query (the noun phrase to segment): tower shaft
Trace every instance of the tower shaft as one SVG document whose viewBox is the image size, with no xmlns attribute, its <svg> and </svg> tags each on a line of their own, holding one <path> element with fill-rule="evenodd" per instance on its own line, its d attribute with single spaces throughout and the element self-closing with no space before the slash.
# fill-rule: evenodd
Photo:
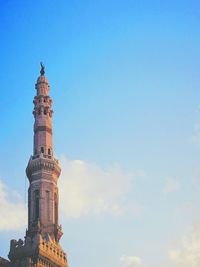
<svg viewBox="0 0 200 267">
<path fill-rule="evenodd" d="M 52 117 L 53 111 L 51 108 L 52 104 L 52 100 L 48 94 L 50 88 L 47 79 L 44 75 L 40 75 L 36 84 L 36 95 L 33 100 L 34 106 L 33 114 L 35 119 L 34 126 L 34 137 L 33 154 L 29 161 L 26 172 L 30 183 L 28 195 L 29 196 L 28 201 L 29 212 L 28 217 L 28 235 L 32 236 L 40 229 L 43 234 L 47 234 L 58 242 L 62 234 L 61 228 L 58 223 L 58 192 L 57 181 L 61 171 L 57 160 L 54 158 L 52 136 Z"/>
</svg>

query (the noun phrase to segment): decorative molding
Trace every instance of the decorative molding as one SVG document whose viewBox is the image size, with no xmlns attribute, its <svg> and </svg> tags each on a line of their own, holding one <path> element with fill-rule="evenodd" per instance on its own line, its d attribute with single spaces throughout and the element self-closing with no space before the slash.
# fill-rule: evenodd
<svg viewBox="0 0 200 267">
<path fill-rule="evenodd" d="M 57 160 L 53 159 L 42 158 L 42 153 L 39 158 L 35 158 L 31 157 L 31 158 L 29 161 L 28 165 L 26 169 L 26 173 L 30 181 L 31 179 L 32 181 L 32 175 L 36 173 L 41 171 L 45 171 L 49 172 L 53 174 L 54 173 L 59 177 L 61 170 L 60 166 L 59 165 Z"/>
</svg>

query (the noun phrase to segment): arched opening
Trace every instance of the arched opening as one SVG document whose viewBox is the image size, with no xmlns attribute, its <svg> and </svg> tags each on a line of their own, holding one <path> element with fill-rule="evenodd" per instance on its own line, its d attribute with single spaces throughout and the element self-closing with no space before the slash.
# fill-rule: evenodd
<svg viewBox="0 0 200 267">
<path fill-rule="evenodd" d="M 41 147 L 41 153 L 44 153 L 44 147 Z"/>
</svg>

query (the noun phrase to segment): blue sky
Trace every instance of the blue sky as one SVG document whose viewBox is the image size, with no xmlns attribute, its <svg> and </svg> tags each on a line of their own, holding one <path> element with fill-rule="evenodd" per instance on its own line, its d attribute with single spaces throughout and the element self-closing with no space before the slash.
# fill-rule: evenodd
<svg viewBox="0 0 200 267">
<path fill-rule="evenodd" d="M 25 192 L 29 184 L 25 180 L 25 168 L 32 151 L 33 130 L 32 102 L 35 92 L 34 86 L 39 73 L 39 62 L 43 61 L 46 67 L 46 72 L 51 88 L 50 94 L 54 102 L 54 115 L 53 119 L 55 152 L 61 163 L 63 171 L 60 180 L 61 194 L 60 217 L 64 232 L 62 243 L 64 249 L 68 252 L 70 266 L 97 267 L 199 267 L 200 235 L 200 170 L 199 166 L 200 152 L 200 75 L 200 5 L 198 1 L 115 0 L 79 1 L 10 1 L 0 1 L 0 59 L 1 102 L 0 109 L 1 118 L 0 159 L 0 186 L 1 198 L 0 211 L 9 223 L 0 220 L 0 236 L 3 241 L 0 245 L 0 255 L 7 256 L 10 239 L 23 237 L 26 225 L 24 208 Z M 72 195 L 74 189 L 78 194 Z"/>
</svg>

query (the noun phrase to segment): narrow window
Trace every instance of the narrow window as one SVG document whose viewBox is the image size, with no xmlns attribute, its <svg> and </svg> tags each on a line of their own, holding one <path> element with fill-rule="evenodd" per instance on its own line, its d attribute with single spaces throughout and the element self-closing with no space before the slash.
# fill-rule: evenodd
<svg viewBox="0 0 200 267">
<path fill-rule="evenodd" d="M 58 224 L 58 202 L 57 195 L 55 192 L 54 197 L 54 212 L 55 224 Z"/>
<path fill-rule="evenodd" d="M 51 151 L 49 147 L 48 151 L 48 155 L 51 155 Z"/>
<path fill-rule="evenodd" d="M 37 220 L 39 219 L 39 190 L 35 190 L 34 193 L 34 219 Z"/>
<path fill-rule="evenodd" d="M 46 213 L 47 217 L 46 215 L 48 221 L 50 221 L 50 192 L 48 191 L 46 191 L 46 209 L 47 215 Z"/>
<path fill-rule="evenodd" d="M 44 115 L 47 115 L 47 109 L 44 109 Z"/>
<path fill-rule="evenodd" d="M 41 153 L 44 153 L 44 147 L 41 147 Z"/>
</svg>

